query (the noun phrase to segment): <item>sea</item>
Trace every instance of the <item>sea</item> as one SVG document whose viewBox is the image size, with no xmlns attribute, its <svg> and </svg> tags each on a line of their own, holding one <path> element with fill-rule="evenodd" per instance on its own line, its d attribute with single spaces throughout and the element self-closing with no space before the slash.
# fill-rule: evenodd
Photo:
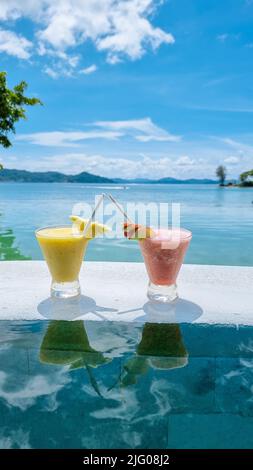
<svg viewBox="0 0 253 470">
<path fill-rule="evenodd" d="M 125 208 L 128 203 L 141 203 L 147 205 L 151 203 L 168 203 L 172 209 L 172 204 L 180 204 L 180 218 L 181 226 L 192 231 L 193 236 L 185 261 L 187 263 L 197 264 L 253 266 L 253 190 L 249 188 L 221 188 L 216 185 L 152 184 L 128 184 L 124 185 L 116 184 L 26 183 L 0 183 L 0 260 L 25 259 L 42 259 L 42 255 L 34 234 L 37 228 L 51 225 L 68 224 L 70 215 L 77 204 L 83 203 L 94 204 L 95 197 L 103 193 L 111 193 Z M 138 242 L 128 240 L 119 235 L 112 238 L 99 238 L 90 242 L 86 254 L 86 260 L 142 262 Z"/>
</svg>

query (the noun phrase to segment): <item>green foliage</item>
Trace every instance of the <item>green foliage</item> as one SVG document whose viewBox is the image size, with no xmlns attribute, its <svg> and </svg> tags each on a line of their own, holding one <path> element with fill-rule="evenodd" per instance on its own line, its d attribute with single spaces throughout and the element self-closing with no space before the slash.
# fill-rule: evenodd
<svg viewBox="0 0 253 470">
<path fill-rule="evenodd" d="M 33 106 L 37 104 L 43 104 L 38 98 L 29 98 L 25 96 L 25 92 L 28 84 L 24 81 L 22 81 L 17 85 L 12 90 L 7 87 L 7 76 L 6 72 L 0 72 L 0 143 L 4 148 L 8 148 L 12 145 L 9 139 L 9 133 L 15 133 L 15 124 L 21 119 L 26 119 L 26 113 L 25 106 Z"/>
<path fill-rule="evenodd" d="M 20 252 L 19 248 L 15 246 L 15 237 L 12 230 L 10 229 L 2 230 L 0 226 L 0 261 L 5 260 L 26 260 L 31 258 L 26 257 Z"/>
<path fill-rule="evenodd" d="M 220 184 L 220 185 L 224 185 L 226 178 L 226 170 L 225 166 L 221 165 L 217 167 L 216 172 L 216 176 L 218 177 Z"/>
<path fill-rule="evenodd" d="M 241 183 L 248 183 L 252 182 L 250 180 L 251 176 L 253 179 L 253 170 L 249 170 L 249 171 L 244 172 L 240 175 L 240 179 Z"/>
</svg>

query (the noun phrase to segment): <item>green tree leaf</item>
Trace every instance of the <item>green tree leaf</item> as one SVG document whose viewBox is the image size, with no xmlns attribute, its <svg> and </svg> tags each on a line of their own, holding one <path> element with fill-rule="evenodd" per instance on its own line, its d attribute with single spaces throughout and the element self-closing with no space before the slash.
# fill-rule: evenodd
<svg viewBox="0 0 253 470">
<path fill-rule="evenodd" d="M 30 98 L 24 95 L 28 84 L 24 81 L 22 81 L 13 88 L 13 90 L 7 87 L 7 76 L 6 72 L 0 72 L 0 145 L 6 148 L 10 147 L 12 144 L 9 137 L 10 133 L 15 133 L 15 124 L 21 119 L 26 119 L 26 111 L 25 106 L 33 106 L 37 104 L 42 105 L 42 102 L 37 98 Z"/>
</svg>

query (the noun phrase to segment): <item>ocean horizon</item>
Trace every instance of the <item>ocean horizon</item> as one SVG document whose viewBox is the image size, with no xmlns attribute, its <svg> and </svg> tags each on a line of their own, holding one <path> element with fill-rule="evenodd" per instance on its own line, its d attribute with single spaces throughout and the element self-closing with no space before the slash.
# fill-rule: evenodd
<svg viewBox="0 0 253 470">
<path fill-rule="evenodd" d="M 234 265 L 249 266 L 253 264 L 252 240 L 253 222 L 253 193 L 251 188 L 221 188 L 216 185 L 163 184 L 165 185 L 131 184 L 124 185 L 118 184 L 42 183 L 10 183 L 0 184 L 0 230 L 1 258 L 5 260 L 14 259 L 42 259 L 42 255 L 33 232 L 39 227 L 61 224 L 68 224 L 70 215 L 74 204 L 82 202 L 93 204 L 95 196 L 108 191 L 124 205 L 130 202 L 138 202 L 146 204 L 153 202 L 180 203 L 181 207 L 181 226 L 192 231 L 193 235 L 192 241 L 185 259 L 185 263 L 219 265 Z M 89 243 L 85 259 L 96 261 L 118 261 L 141 262 L 142 258 L 139 249 L 138 242 L 126 240 L 122 237 L 114 239 L 97 238 Z"/>
</svg>

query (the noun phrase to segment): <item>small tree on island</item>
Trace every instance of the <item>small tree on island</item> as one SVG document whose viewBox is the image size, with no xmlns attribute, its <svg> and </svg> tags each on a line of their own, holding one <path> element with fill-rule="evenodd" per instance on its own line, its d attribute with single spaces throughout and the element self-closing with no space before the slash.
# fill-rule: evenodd
<svg viewBox="0 0 253 470">
<path fill-rule="evenodd" d="M 222 165 L 219 165 L 216 170 L 216 176 L 218 177 L 220 186 L 224 186 L 224 185 L 226 178 L 226 167 Z"/>
<path fill-rule="evenodd" d="M 25 91 L 27 87 L 27 83 L 23 80 L 12 89 L 7 88 L 7 76 L 6 72 L 0 72 L 0 146 L 7 148 L 11 146 L 12 144 L 9 138 L 9 133 L 15 133 L 15 124 L 21 119 L 26 119 L 26 113 L 25 106 L 33 106 L 37 104 L 43 104 L 38 98 L 29 98 L 24 95 Z M 0 170 L 2 166 L 0 163 Z"/>
</svg>

